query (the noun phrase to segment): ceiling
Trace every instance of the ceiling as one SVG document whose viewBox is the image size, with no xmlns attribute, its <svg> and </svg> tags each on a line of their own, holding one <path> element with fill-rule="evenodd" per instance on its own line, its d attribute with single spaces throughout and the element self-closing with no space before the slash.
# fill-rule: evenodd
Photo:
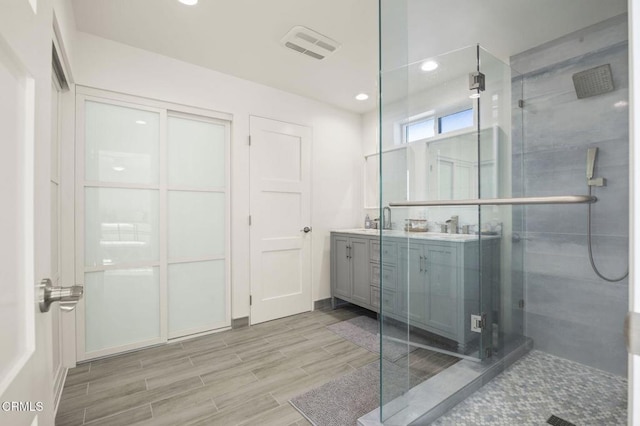
<svg viewBox="0 0 640 426">
<path fill-rule="evenodd" d="M 318 100 L 361 114 L 375 108 L 378 60 L 378 2 L 374 0 L 202 0 L 195 6 L 184 6 L 176 0 L 72 0 L 78 30 Z M 514 54 L 626 11 L 626 0 L 416 0 L 408 0 L 408 14 L 399 14 L 397 33 L 387 39 L 411 37 L 421 43 L 410 43 L 410 49 L 387 44 L 382 46 L 389 54 L 385 61 L 385 67 L 417 60 L 479 42 L 493 53 L 504 59 Z M 343 44 L 334 54 L 322 60 L 313 59 L 284 48 L 279 41 L 295 25 L 303 25 Z M 371 95 L 368 101 L 357 101 L 353 97 L 362 91 Z M 399 0 L 384 0 L 386 4 L 403 3 Z M 393 16 L 385 14 L 385 20 L 392 22 Z M 455 16 L 453 20 L 442 17 Z"/>
</svg>

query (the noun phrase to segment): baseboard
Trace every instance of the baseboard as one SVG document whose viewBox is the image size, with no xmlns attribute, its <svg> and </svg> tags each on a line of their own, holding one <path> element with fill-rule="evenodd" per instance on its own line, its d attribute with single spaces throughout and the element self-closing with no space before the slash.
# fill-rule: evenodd
<svg viewBox="0 0 640 426">
<path fill-rule="evenodd" d="M 248 317 L 244 317 L 233 319 L 232 318 L 231 324 L 231 328 L 234 329 L 246 327 L 250 326 L 249 325 L 249 317 L 247 316 Z"/>
<path fill-rule="evenodd" d="M 322 299 L 314 301 L 314 310 L 326 309 L 332 307 L 331 298 L 325 298 L 327 299 Z"/>
<path fill-rule="evenodd" d="M 54 386 L 53 390 L 54 402 L 54 419 L 58 409 L 64 387 L 64 383 L 65 383 L 68 370 L 67 368 L 60 366 L 55 376 L 53 384 Z"/>
</svg>

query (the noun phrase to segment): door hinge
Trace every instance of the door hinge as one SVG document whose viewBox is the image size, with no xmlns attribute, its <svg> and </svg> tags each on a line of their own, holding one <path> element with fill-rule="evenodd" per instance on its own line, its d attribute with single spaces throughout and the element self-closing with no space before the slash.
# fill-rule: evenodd
<svg viewBox="0 0 640 426">
<path fill-rule="evenodd" d="M 525 104 L 524 100 L 520 99 L 518 101 L 518 107 L 520 108 L 524 108 Z"/>
<path fill-rule="evenodd" d="M 252 224 L 252 217 L 253 216 L 249 215 L 249 226 L 253 225 Z"/>
<path fill-rule="evenodd" d="M 469 74 L 469 90 L 474 90 L 476 89 L 481 92 L 485 90 L 485 76 L 483 73 L 479 72 L 473 72 Z"/>
<path fill-rule="evenodd" d="M 252 306 L 252 297 L 250 294 L 250 306 Z"/>
<path fill-rule="evenodd" d="M 248 138 L 248 145 L 251 146 L 251 135 L 249 135 Z"/>
<path fill-rule="evenodd" d="M 523 299 L 520 299 L 518 303 L 518 305 L 520 309 L 524 309 L 525 305 L 525 303 Z"/>
<path fill-rule="evenodd" d="M 481 333 L 482 331 L 486 326 L 486 315 L 487 314 L 483 313 L 479 315 L 476 315 L 472 314 L 471 317 L 471 331 Z"/>
</svg>

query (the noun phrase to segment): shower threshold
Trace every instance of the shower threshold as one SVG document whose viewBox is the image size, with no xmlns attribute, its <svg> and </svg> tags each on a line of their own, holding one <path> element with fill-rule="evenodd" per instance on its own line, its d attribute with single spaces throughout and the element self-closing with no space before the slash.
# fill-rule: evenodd
<svg viewBox="0 0 640 426">
<path fill-rule="evenodd" d="M 384 411 L 397 413 L 380 423 L 380 406 L 358 419 L 358 426 L 420 425 L 430 424 L 491 380 L 531 350 L 534 342 L 527 337 L 522 340 L 504 349 L 502 357 L 496 356 L 481 362 L 463 359 L 433 377 L 410 389 L 407 393 L 385 405 Z"/>
</svg>

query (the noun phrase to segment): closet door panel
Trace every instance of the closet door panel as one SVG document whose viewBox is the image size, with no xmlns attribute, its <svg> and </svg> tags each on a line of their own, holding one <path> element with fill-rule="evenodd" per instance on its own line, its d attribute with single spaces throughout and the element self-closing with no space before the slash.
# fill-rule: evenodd
<svg viewBox="0 0 640 426">
<path fill-rule="evenodd" d="M 213 329 L 224 324 L 226 304 L 225 262 L 221 259 L 212 261 L 194 262 L 173 264 L 169 266 L 168 280 L 169 320 L 169 337 L 199 332 L 203 328 Z"/>
</svg>

